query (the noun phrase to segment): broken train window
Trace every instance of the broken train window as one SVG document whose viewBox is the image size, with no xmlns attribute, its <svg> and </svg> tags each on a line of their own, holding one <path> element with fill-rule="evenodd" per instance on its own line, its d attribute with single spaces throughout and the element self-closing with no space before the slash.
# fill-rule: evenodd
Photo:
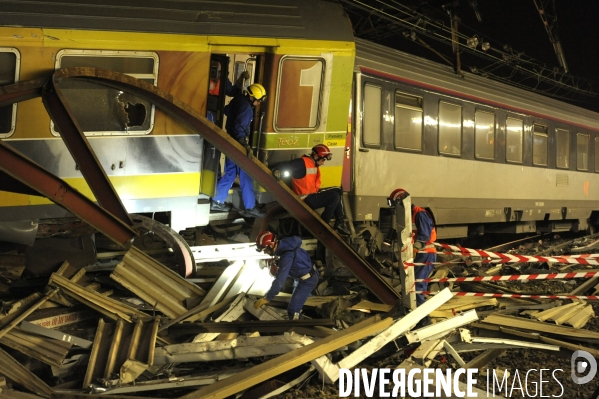
<svg viewBox="0 0 599 399">
<path fill-rule="evenodd" d="M 103 135 L 146 134 L 151 132 L 154 122 L 154 105 L 131 94 L 93 82 L 76 79 L 69 79 L 60 84 L 67 102 L 80 126 L 86 135 Z M 86 50 L 61 50 L 57 55 L 55 69 L 59 69 L 71 67 L 93 67 L 106 69 L 126 74 L 156 86 L 158 71 L 158 55 L 150 52 L 108 51 Z M 53 135 L 60 135 L 53 123 L 51 129 Z"/>
</svg>

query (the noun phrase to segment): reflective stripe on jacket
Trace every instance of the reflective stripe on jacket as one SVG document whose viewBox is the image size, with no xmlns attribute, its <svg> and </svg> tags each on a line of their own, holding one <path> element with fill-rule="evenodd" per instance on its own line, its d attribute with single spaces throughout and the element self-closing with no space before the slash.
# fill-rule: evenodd
<svg viewBox="0 0 599 399">
<path fill-rule="evenodd" d="M 306 174 L 303 178 L 297 179 L 293 179 L 292 182 L 293 191 L 300 196 L 304 196 L 318 192 L 320 187 L 321 183 L 320 171 L 314 160 L 311 156 L 304 155 L 302 158 L 304 161 L 306 169 Z"/>
<path fill-rule="evenodd" d="M 413 205 L 412 206 L 412 224 L 413 242 L 416 241 L 416 237 L 419 235 L 428 234 L 423 231 L 419 231 L 416 221 L 417 214 L 423 212 L 425 213 L 421 216 L 424 216 L 430 224 L 430 235 L 425 243 L 425 247 L 418 252 L 436 253 L 436 250 L 433 244 L 436 240 L 437 236 L 436 231 L 431 215 L 423 208 Z M 424 226 L 420 226 L 420 230 L 429 230 Z"/>
</svg>

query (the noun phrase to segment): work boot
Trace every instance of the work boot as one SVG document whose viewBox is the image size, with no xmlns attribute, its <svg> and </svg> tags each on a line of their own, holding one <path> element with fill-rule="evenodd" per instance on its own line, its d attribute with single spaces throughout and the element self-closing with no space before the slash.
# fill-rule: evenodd
<svg viewBox="0 0 599 399">
<path fill-rule="evenodd" d="M 293 315 L 289 314 L 290 318 L 290 320 L 299 320 L 303 318 L 303 314 L 300 312 L 295 312 Z"/>
<path fill-rule="evenodd" d="M 218 201 L 213 201 L 210 208 L 211 211 L 222 212 L 229 212 L 232 208 L 232 206 L 228 204 L 224 203 L 216 202 Z"/>
<path fill-rule="evenodd" d="M 351 234 L 350 230 L 342 223 L 334 227 L 334 230 L 341 236 L 350 236 Z"/>
<path fill-rule="evenodd" d="M 264 218 L 267 214 L 263 212 L 256 208 L 250 208 L 252 209 L 247 209 L 239 211 L 239 214 L 244 217 L 259 218 Z"/>
</svg>

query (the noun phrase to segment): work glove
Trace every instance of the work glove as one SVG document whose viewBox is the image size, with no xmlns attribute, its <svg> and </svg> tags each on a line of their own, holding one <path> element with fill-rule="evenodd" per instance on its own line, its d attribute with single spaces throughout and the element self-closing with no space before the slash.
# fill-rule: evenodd
<svg viewBox="0 0 599 399">
<path fill-rule="evenodd" d="M 252 159 L 254 157 L 253 150 L 250 146 L 246 144 L 244 147 L 246 151 L 246 154 L 249 159 Z"/>
<path fill-rule="evenodd" d="M 251 147 L 248 143 L 247 138 L 242 138 L 237 141 L 244 147 L 247 156 L 250 160 L 251 159 L 254 157 L 253 151 Z"/>
<path fill-rule="evenodd" d="M 416 250 L 418 251 L 424 248 L 424 243 L 420 241 L 415 241 L 413 245 L 414 250 Z"/>
<path fill-rule="evenodd" d="M 240 76 L 244 79 L 246 80 L 250 78 L 250 75 L 248 71 L 244 71 Z"/>
<path fill-rule="evenodd" d="M 257 309 L 259 309 L 263 306 L 269 303 L 269 302 L 270 301 L 265 298 L 261 298 L 254 303 L 254 307 Z"/>
<path fill-rule="evenodd" d="M 277 181 L 280 181 L 282 179 L 282 175 L 280 170 L 273 170 L 273 175 Z"/>
</svg>

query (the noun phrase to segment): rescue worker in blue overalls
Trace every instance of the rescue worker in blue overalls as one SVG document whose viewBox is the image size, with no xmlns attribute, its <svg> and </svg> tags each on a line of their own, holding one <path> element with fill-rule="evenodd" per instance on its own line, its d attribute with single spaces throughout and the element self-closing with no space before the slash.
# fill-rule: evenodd
<svg viewBox="0 0 599 399">
<path fill-rule="evenodd" d="M 414 254 L 414 263 L 429 263 L 425 266 L 415 266 L 414 275 L 416 279 L 425 279 L 429 277 L 434 267 L 432 263 L 436 262 L 436 250 L 433 243 L 436 241 L 436 228 L 434 224 L 433 219 L 426 209 L 411 204 L 412 218 L 412 239 Z M 398 188 L 391 193 L 389 199 L 394 202 L 402 199 L 410 194 L 405 190 Z M 415 287 L 416 291 L 428 291 L 428 282 L 416 282 Z M 418 307 L 425 302 L 425 296 L 422 294 L 416 294 L 416 303 Z"/>
<path fill-rule="evenodd" d="M 301 318 L 301 312 L 303 306 L 317 285 L 319 278 L 319 272 L 313 264 L 308 252 L 301 248 L 301 241 L 300 237 L 294 236 L 287 237 L 277 240 L 274 234 L 269 231 L 264 231 L 258 235 L 256 242 L 257 251 L 263 251 L 267 254 L 278 258 L 278 269 L 271 287 L 264 297 L 256 301 L 254 305 L 256 309 L 260 308 L 274 299 L 274 298 L 280 291 L 288 276 L 294 279 L 294 289 L 287 309 L 290 320 L 297 320 Z"/>
<path fill-rule="evenodd" d="M 249 141 L 251 124 L 254 114 L 253 108 L 266 99 L 266 89 L 260 84 L 256 83 L 243 90 L 240 85 L 234 85 L 227 80 L 226 94 L 233 97 L 230 103 L 225 107 L 224 112 L 227 117 L 225 128 L 228 134 L 242 145 L 246 150 L 248 157 L 252 158 L 253 154 Z M 239 175 L 241 193 L 244 209 L 239 212 L 242 216 L 260 218 L 264 217 L 265 213 L 256 208 L 256 202 L 253 179 L 248 175 L 230 159 L 225 159 L 224 173 L 218 182 L 216 193 L 212 199 L 211 211 L 229 212 L 232 206 L 224 202 L 237 175 Z M 246 71 L 242 77 L 249 76 Z"/>
</svg>

